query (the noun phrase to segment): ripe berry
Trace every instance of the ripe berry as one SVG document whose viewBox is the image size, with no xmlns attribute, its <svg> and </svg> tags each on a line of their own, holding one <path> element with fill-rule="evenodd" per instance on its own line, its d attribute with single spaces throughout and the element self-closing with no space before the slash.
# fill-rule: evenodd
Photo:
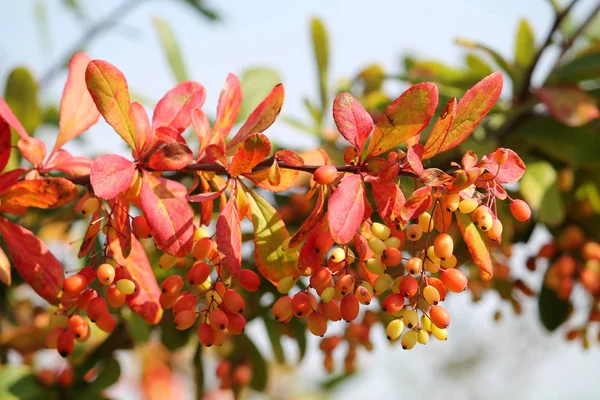
<svg viewBox="0 0 600 400">
<path fill-rule="evenodd" d="M 429 339 L 429 335 L 428 332 L 424 329 L 420 329 L 417 333 L 417 339 L 418 343 L 423 344 L 423 345 L 427 343 Z"/>
<path fill-rule="evenodd" d="M 97 297 L 97 293 L 94 289 L 90 289 L 88 288 L 81 293 L 78 298 L 77 301 L 78 308 L 81 310 L 85 310 L 87 307 L 89 303 L 93 298 Z"/>
<path fill-rule="evenodd" d="M 132 280 L 128 279 L 121 279 L 116 282 L 116 286 L 119 291 L 126 295 L 130 295 L 133 294 L 136 290 L 136 286 L 135 284 Z"/>
<path fill-rule="evenodd" d="M 159 303 L 161 307 L 162 308 L 166 310 L 173 308 L 175 303 L 178 299 L 180 297 L 179 292 L 174 292 L 176 293 L 162 293 L 159 297 Z"/>
<path fill-rule="evenodd" d="M 417 257 L 412 257 L 414 258 L 409 259 L 406 265 L 406 271 L 412 275 L 419 274 L 422 270 L 422 261 L 421 259 Z"/>
<path fill-rule="evenodd" d="M 308 315 L 312 312 L 312 308 L 309 296 L 304 292 L 300 292 L 293 296 L 291 305 L 292 309 L 294 315 L 298 317 L 304 317 Z"/>
<path fill-rule="evenodd" d="M 322 314 L 329 320 L 334 322 L 341 320 L 342 316 L 341 317 L 340 301 L 334 299 L 328 302 L 321 302 L 319 305 L 319 309 Z"/>
<path fill-rule="evenodd" d="M 64 292 L 68 294 L 75 295 L 81 293 L 85 289 L 88 284 L 88 280 L 84 276 L 80 274 L 70 276 L 63 281 L 63 288 Z"/>
<path fill-rule="evenodd" d="M 333 250 L 330 256 L 330 260 L 335 263 L 339 263 L 346 260 L 346 253 L 343 248 L 338 247 L 337 248 Z"/>
<path fill-rule="evenodd" d="M 243 333 L 245 329 L 246 325 L 246 320 L 242 314 L 232 314 L 228 316 L 228 325 L 227 329 L 231 334 L 238 335 Z"/>
<path fill-rule="evenodd" d="M 319 184 L 324 185 L 330 184 L 336 179 L 337 175 L 337 170 L 335 166 L 329 165 L 325 165 L 316 169 L 313 175 L 314 180 Z"/>
<path fill-rule="evenodd" d="M 412 309 L 410 309 L 405 311 L 402 318 L 403 318 L 404 325 L 410 329 L 411 329 L 417 326 L 419 320 L 418 315 L 416 311 Z"/>
<path fill-rule="evenodd" d="M 322 232 L 316 236 L 314 243 L 314 251 L 318 254 L 324 255 L 326 252 L 330 250 L 334 243 L 330 233 L 328 232 Z"/>
<path fill-rule="evenodd" d="M 531 216 L 531 210 L 527 204 L 527 203 L 519 199 L 515 199 L 510 205 L 510 210 L 515 219 L 520 220 L 518 221 L 524 222 L 529 220 Z"/>
<path fill-rule="evenodd" d="M 426 315 L 422 315 L 421 320 L 421 325 L 423 328 L 425 330 L 429 332 L 431 331 L 432 324 L 430 319 Z"/>
<path fill-rule="evenodd" d="M 396 319 L 394 320 L 393 320 L 387 325 L 386 330 L 386 336 L 388 340 L 393 341 L 397 340 L 400 336 L 401 335 L 403 330 L 404 330 L 404 324 L 402 320 L 400 319 Z"/>
<path fill-rule="evenodd" d="M 108 309 L 106 301 L 103 297 L 96 297 L 92 299 L 88 302 L 87 312 L 89 319 L 93 322 L 97 321 L 101 316 L 108 313 Z"/>
<path fill-rule="evenodd" d="M 260 285 L 260 279 L 258 275 L 253 271 L 247 269 L 243 269 L 240 273 L 239 281 L 241 286 L 246 290 L 250 292 L 256 292 Z"/>
<path fill-rule="evenodd" d="M 371 226 L 371 231 L 375 237 L 381 240 L 385 240 L 390 237 L 391 232 L 390 228 L 387 226 L 383 224 L 375 222 Z"/>
<path fill-rule="evenodd" d="M 107 333 L 111 333 L 114 329 L 116 325 L 116 320 L 112 315 L 107 312 L 107 313 L 104 314 L 100 316 L 100 317 L 96 322 L 96 326 L 103 331 Z"/>
<path fill-rule="evenodd" d="M 173 275 L 168 277 L 162 282 L 161 287 L 163 293 L 176 293 L 180 292 L 184 285 L 184 281 L 179 275 Z"/>
<path fill-rule="evenodd" d="M 420 225 L 416 224 L 412 225 L 409 225 L 406 229 L 406 238 L 411 241 L 418 241 L 422 236 L 423 230 Z"/>
<path fill-rule="evenodd" d="M 171 255 L 165 253 L 160 257 L 159 262 L 159 266 L 164 269 L 169 269 L 175 266 L 176 262 L 177 262 L 177 258 Z"/>
<path fill-rule="evenodd" d="M 502 165 L 507 160 L 508 156 L 508 151 L 504 148 L 498 148 L 494 153 L 494 160 L 495 160 L 497 164 Z"/>
<path fill-rule="evenodd" d="M 391 236 L 393 237 L 390 237 L 384 241 L 385 247 L 389 247 L 393 248 L 400 249 L 402 245 L 402 243 L 401 239 Z"/>
<path fill-rule="evenodd" d="M 177 330 L 186 330 L 193 326 L 196 321 L 197 316 L 195 311 L 191 310 L 184 310 L 176 315 L 174 319 L 174 323 Z"/>
<path fill-rule="evenodd" d="M 206 281 L 210 274 L 210 265 L 204 262 L 196 262 L 193 266 L 188 272 L 187 277 L 188 282 L 193 286 L 199 285 Z"/>
<path fill-rule="evenodd" d="M 493 219 L 490 213 L 485 213 L 477 222 L 478 227 L 484 232 L 489 231 L 492 227 L 493 223 Z"/>
<path fill-rule="evenodd" d="M 199 326 L 197 332 L 198 339 L 201 344 L 206 347 L 211 347 L 215 342 L 215 331 L 209 324 L 205 323 L 200 325 Z"/>
<path fill-rule="evenodd" d="M 74 379 L 74 373 L 72 368 L 68 367 L 66 367 L 60 374 L 57 381 L 59 385 L 66 388 L 72 386 Z"/>
<path fill-rule="evenodd" d="M 232 379 L 236 386 L 244 386 L 251 382 L 252 376 L 252 370 L 248 364 L 242 364 L 235 368 L 232 374 Z"/>
<path fill-rule="evenodd" d="M 192 256 L 197 260 L 203 260 L 209 257 L 214 248 L 214 242 L 208 237 L 204 237 L 195 242 L 192 249 Z"/>
<path fill-rule="evenodd" d="M 209 313 L 209 322 L 212 327 L 215 331 L 221 330 L 225 330 L 227 328 L 229 321 L 227 314 L 223 310 L 219 309 L 215 309 Z"/>
<path fill-rule="evenodd" d="M 433 222 L 431 216 L 428 212 L 425 212 L 418 216 L 418 224 L 421 228 L 423 232 L 430 232 L 433 228 Z"/>
<path fill-rule="evenodd" d="M 142 239 L 150 238 L 151 236 L 150 229 L 147 222 L 146 218 L 143 216 L 137 216 L 132 219 L 132 229 L 135 236 Z"/>
<path fill-rule="evenodd" d="M 45 337 L 45 339 L 44 343 L 46 348 L 51 349 L 56 349 L 57 347 L 57 343 L 58 337 L 66 330 L 63 328 L 56 327 Z"/>
<path fill-rule="evenodd" d="M 341 302 L 340 306 L 341 316 L 346 322 L 350 322 L 354 320 L 358 316 L 359 310 L 360 305 L 358 300 L 355 295 L 351 294 L 344 297 Z"/>
<path fill-rule="evenodd" d="M 364 305 L 369 305 L 371 301 L 372 297 L 372 293 L 370 293 L 368 289 L 363 286 L 357 286 L 355 294 L 359 302 Z"/>
<path fill-rule="evenodd" d="M 104 285 L 111 285 L 115 277 L 115 270 L 113 266 L 109 264 L 105 263 L 99 266 L 97 272 L 97 277 L 99 282 Z"/>
<path fill-rule="evenodd" d="M 398 293 L 392 293 L 385 298 L 381 304 L 381 309 L 385 312 L 391 314 L 397 314 L 400 310 L 404 308 L 405 303 L 405 299 L 403 295 Z"/>
<path fill-rule="evenodd" d="M 96 198 L 92 197 L 84 201 L 84 202 L 81 207 L 81 211 L 84 216 L 90 215 L 94 213 L 98 210 L 100 205 L 99 201 Z"/>
<path fill-rule="evenodd" d="M 57 338 L 56 348 L 60 355 L 64 358 L 71 354 L 74 348 L 74 335 L 70 332 L 68 330 L 64 330 Z"/>
<path fill-rule="evenodd" d="M 195 310 L 197 305 L 198 300 L 197 300 L 196 296 L 189 292 L 184 292 L 176 301 L 173 307 L 173 313 L 176 315 L 185 310 Z"/>
<path fill-rule="evenodd" d="M 402 336 L 401 343 L 403 349 L 405 350 L 409 350 L 413 348 L 416 345 L 417 341 L 417 334 L 415 331 L 409 330 Z"/>
<path fill-rule="evenodd" d="M 463 214 L 468 214 L 476 210 L 478 203 L 476 199 L 470 198 L 469 199 L 465 199 L 460 202 L 458 207 L 459 211 Z"/>
<path fill-rule="evenodd" d="M 446 269 L 441 273 L 440 278 L 445 287 L 450 291 L 458 293 L 463 291 L 467 285 L 467 279 L 465 275 L 461 271 L 457 269 Z"/>
<path fill-rule="evenodd" d="M 322 314 L 318 312 L 313 312 L 308 316 L 307 323 L 308 328 L 313 335 L 323 337 L 327 330 L 327 318 Z"/>
<path fill-rule="evenodd" d="M 427 281 L 427 284 L 433 286 L 438 292 L 440 297 L 440 301 L 444 301 L 446 297 L 447 293 L 447 289 L 446 287 L 441 280 L 435 277 L 429 277 Z"/>
<path fill-rule="evenodd" d="M 431 326 L 431 331 L 434 336 L 437 339 L 441 341 L 447 340 L 448 334 L 448 332 L 446 328 L 441 328 L 437 327 L 434 323 Z"/>
<path fill-rule="evenodd" d="M 419 285 L 417 280 L 411 275 L 407 275 L 403 277 L 399 283 L 399 294 L 405 297 L 413 297 L 416 293 L 418 289 Z"/>
<path fill-rule="evenodd" d="M 453 241 L 451 236 L 446 233 L 441 233 L 434 239 L 434 252 L 437 257 L 442 260 L 449 259 L 453 252 Z"/>
<path fill-rule="evenodd" d="M 395 266 L 399 265 L 402 261 L 402 253 L 399 249 L 393 248 L 386 248 L 384 252 L 381 257 L 381 262 L 387 266 Z"/>
<path fill-rule="evenodd" d="M 242 313 L 244 308 L 244 300 L 240 294 L 232 290 L 228 290 L 223 297 L 223 304 L 228 311 L 232 313 Z"/>
<path fill-rule="evenodd" d="M 439 303 L 440 299 L 440 295 L 438 291 L 434 286 L 429 285 L 424 287 L 423 292 L 423 296 L 428 303 L 432 305 L 436 305 Z"/>
<path fill-rule="evenodd" d="M 450 258 L 441 261 L 440 263 L 442 267 L 447 268 L 455 268 L 457 264 L 457 259 L 455 255 L 451 255 Z"/>
<path fill-rule="evenodd" d="M 67 330 L 77 339 L 87 336 L 88 330 L 88 325 L 84 318 L 79 315 L 74 315 L 69 318 Z"/>
<path fill-rule="evenodd" d="M 478 223 L 478 222 L 485 214 L 489 214 L 490 211 L 488 207 L 484 205 L 479 205 L 476 210 L 472 213 L 471 218 L 473 222 Z"/>
<path fill-rule="evenodd" d="M 116 285 L 112 285 L 107 288 L 107 295 L 106 297 L 109 305 L 114 308 L 120 308 L 125 304 L 126 300 L 126 295 L 119 290 Z"/>
<path fill-rule="evenodd" d="M 458 194 L 454 193 L 455 194 L 450 194 L 446 197 L 443 200 L 443 207 L 445 211 L 449 212 L 453 212 L 458 209 L 458 208 L 460 201 L 460 197 Z"/>
<path fill-rule="evenodd" d="M 445 328 L 449 325 L 450 321 L 450 316 L 446 309 L 441 306 L 432 306 L 429 311 L 429 315 L 434 325 L 440 328 Z"/>
<path fill-rule="evenodd" d="M 289 296 L 283 296 L 278 299 L 273 305 L 272 311 L 274 316 L 276 320 L 281 321 L 288 319 L 292 314 L 292 298 Z"/>
</svg>

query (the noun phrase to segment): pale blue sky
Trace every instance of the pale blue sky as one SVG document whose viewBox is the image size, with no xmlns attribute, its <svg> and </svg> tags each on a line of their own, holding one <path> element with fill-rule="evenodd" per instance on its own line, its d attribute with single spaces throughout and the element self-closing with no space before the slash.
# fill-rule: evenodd
<svg viewBox="0 0 600 400">
<path fill-rule="evenodd" d="M 286 89 L 285 114 L 306 117 L 301 98 L 307 95 L 316 100 L 316 81 L 308 30 L 309 17 L 320 16 L 330 32 L 332 78 L 351 76 L 368 63 L 377 62 L 397 72 L 401 54 L 407 52 L 456 64 L 460 63 L 465 51 L 452 44 L 455 37 L 467 37 L 487 44 L 512 57 L 515 31 L 519 17 L 527 17 L 539 41 L 551 24 L 552 15 L 548 0 L 362 1 L 324 0 L 284 1 L 250 0 L 210 1 L 211 6 L 222 11 L 225 20 L 215 25 L 208 23 L 179 0 L 150 0 L 126 17 L 120 27 L 94 41 L 87 51 L 92 58 L 106 59 L 124 72 L 132 88 L 155 100 L 175 84 L 153 30 L 152 17 L 160 16 L 173 25 L 191 77 L 206 86 L 208 93 L 205 109 L 210 113 L 214 110 L 221 86 L 228 72 L 239 73 L 244 67 L 261 65 L 273 67 L 281 72 Z M 512 317 L 507 304 L 500 305 L 507 316 L 501 324 L 491 323 L 491 316 L 498 305 L 497 297 L 488 295 L 483 303 L 472 305 L 466 295 L 448 303 L 454 320 L 448 343 L 434 343 L 407 353 L 396 347 L 390 351 L 380 328 L 372 335 L 378 337 L 375 354 L 363 354 L 361 367 L 369 381 L 357 379 L 338 394 L 351 398 L 359 394 L 373 399 L 404 387 L 404 394 L 428 394 L 449 399 L 484 398 L 597 399 L 597 348 L 585 353 L 576 345 L 566 343 L 559 335 L 547 336 L 537 323 L 536 307 L 530 303 L 520 318 Z M 34 18 L 34 0 L 0 0 L 0 89 L 3 93 L 4 77 L 16 65 L 26 65 L 37 75 L 43 72 L 77 41 L 82 31 L 81 25 L 59 0 L 45 0 L 50 26 L 49 49 L 43 48 Z M 96 152 L 124 152 L 122 141 L 103 122 L 87 134 Z M 486 360 L 467 376 L 454 376 L 442 367 L 468 355 Z M 89 18 L 96 20 L 118 5 L 120 0 L 84 0 L 83 4 Z M 300 369 L 301 376 L 307 378 L 308 386 L 322 375 L 320 355 L 313 353 Z M 292 134 L 303 140 L 301 135 L 278 122 L 267 134 L 280 138 Z M 44 94 L 44 99 L 58 100 L 65 78 L 64 74 Z M 596 4 L 598 0 L 582 0 L 576 11 L 581 12 Z M 304 386 L 291 379 L 290 384 L 300 389 Z M 520 256 L 535 249 L 521 249 Z"/>
</svg>

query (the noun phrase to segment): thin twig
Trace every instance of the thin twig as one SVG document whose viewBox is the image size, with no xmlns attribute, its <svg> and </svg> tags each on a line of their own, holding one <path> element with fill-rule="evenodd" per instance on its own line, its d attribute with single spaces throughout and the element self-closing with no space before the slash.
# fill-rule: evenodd
<svg viewBox="0 0 600 400">
<path fill-rule="evenodd" d="M 551 45 L 553 36 L 564 19 L 579 0 L 573 0 L 561 11 L 556 13 L 554 22 L 545 40 L 542 45 L 536 53 L 532 61 L 525 72 L 519 88 L 514 92 L 516 93 L 515 100 L 520 104 L 527 100 L 530 94 L 530 90 L 531 80 L 534 72 L 544 51 Z"/>
<path fill-rule="evenodd" d="M 600 1 L 595 8 L 584 21 L 580 26 L 563 45 L 560 53 L 555 63 L 555 67 L 557 67 L 564 56 L 573 45 L 575 41 L 585 30 L 594 19 L 600 10 Z"/>
<path fill-rule="evenodd" d="M 109 29 L 116 24 L 122 18 L 136 7 L 147 0 L 126 0 L 99 21 L 92 25 L 76 43 L 76 44 L 63 54 L 55 64 L 51 65 L 47 71 L 43 73 L 39 82 L 40 88 L 47 87 L 69 62 L 71 58 L 76 52 L 80 51 L 84 48 L 101 33 Z"/>
</svg>

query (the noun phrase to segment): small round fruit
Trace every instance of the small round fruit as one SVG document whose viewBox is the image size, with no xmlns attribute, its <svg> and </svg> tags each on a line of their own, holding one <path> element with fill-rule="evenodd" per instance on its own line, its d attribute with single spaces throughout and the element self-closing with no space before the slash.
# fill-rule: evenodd
<svg viewBox="0 0 600 400">
<path fill-rule="evenodd" d="M 350 322 L 356 319 L 358 315 L 360 306 L 359 302 L 355 295 L 351 294 L 344 297 L 341 302 L 340 306 L 341 316 L 346 322 Z"/>
<path fill-rule="evenodd" d="M 336 179 L 337 175 L 337 170 L 335 166 L 329 165 L 325 165 L 316 169 L 313 175 L 314 180 L 319 184 L 323 185 L 327 185 L 331 183 Z"/>
<path fill-rule="evenodd" d="M 503 148 L 498 148 L 494 153 L 494 160 L 495 160 L 497 164 L 501 165 L 508 160 L 508 153 L 507 149 Z"/>
<path fill-rule="evenodd" d="M 194 229 L 193 240 L 196 241 L 197 241 L 203 238 L 209 237 L 210 235 L 207 229 L 201 226 Z"/>
<path fill-rule="evenodd" d="M 244 300 L 240 294 L 233 290 L 228 290 L 223 297 L 223 304 L 227 310 L 233 313 L 242 313 L 245 305 Z"/>
<path fill-rule="evenodd" d="M 197 316 L 195 311 L 191 310 L 184 310 L 176 315 L 174 319 L 174 323 L 177 330 L 186 330 L 193 326 L 196 321 Z"/>
<path fill-rule="evenodd" d="M 417 311 L 413 310 L 414 309 L 410 309 L 405 311 L 402 318 L 403 318 L 404 325 L 410 329 L 412 329 L 418 325 L 419 318 L 418 315 Z"/>
<path fill-rule="evenodd" d="M 411 241 L 417 241 L 422 237 L 423 231 L 423 230 L 420 225 L 416 224 L 412 224 L 414 225 L 409 225 L 406 229 L 406 238 Z"/>
<path fill-rule="evenodd" d="M 378 294 L 384 293 L 391 285 L 393 281 L 393 278 L 388 274 L 383 274 L 376 278 L 376 279 L 373 284 L 373 288 L 375 293 Z"/>
<path fill-rule="evenodd" d="M 159 266 L 164 269 L 169 269 L 175 266 L 176 262 L 177 262 L 177 258 L 171 255 L 165 253 L 160 257 L 159 262 Z"/>
<path fill-rule="evenodd" d="M 470 198 L 469 199 L 465 199 L 460 202 L 458 208 L 459 211 L 463 214 L 468 214 L 474 211 L 475 211 L 479 204 L 476 199 Z"/>
<path fill-rule="evenodd" d="M 459 293 L 465 290 L 468 281 L 465 275 L 460 270 L 456 269 L 446 269 L 441 273 L 440 278 L 445 287 L 450 291 L 457 293 Z"/>
<path fill-rule="evenodd" d="M 308 316 L 307 320 L 307 324 L 308 328 L 313 335 L 323 337 L 327 330 L 327 325 L 328 321 L 326 317 L 322 314 L 318 312 L 313 312 Z"/>
<path fill-rule="evenodd" d="M 194 263 L 193 267 L 189 270 L 186 277 L 191 286 L 195 286 L 201 284 L 207 280 L 210 274 L 210 265 L 204 262 L 199 261 Z"/>
<path fill-rule="evenodd" d="M 401 345 L 404 350 L 409 350 L 413 348 L 416 345 L 417 341 L 417 334 L 414 330 L 410 330 L 403 334 L 401 341 Z"/>
<path fill-rule="evenodd" d="M 446 309 L 441 306 L 432 306 L 429 311 L 429 315 L 433 324 L 439 328 L 445 328 L 449 325 L 450 321 L 450 315 Z"/>
<path fill-rule="evenodd" d="M 281 279 L 277 284 L 277 289 L 279 293 L 284 294 L 288 293 L 295 285 L 296 280 L 294 276 L 289 276 Z"/>
<path fill-rule="evenodd" d="M 371 226 L 371 231 L 375 237 L 381 240 L 385 240 L 390 237 L 391 232 L 390 228 L 387 226 L 383 224 L 375 222 Z"/>
<path fill-rule="evenodd" d="M 192 249 L 192 256 L 197 260 L 203 260 L 209 257 L 213 249 L 214 243 L 209 237 L 204 237 L 195 242 Z"/>
<path fill-rule="evenodd" d="M 67 330 L 64 330 L 57 338 L 56 348 L 60 355 L 64 358 L 71 354 L 74 348 L 75 339 L 73 334 Z"/>
<path fill-rule="evenodd" d="M 336 247 L 332 252 L 330 256 L 330 260 L 335 263 L 339 263 L 346 260 L 346 253 L 343 248 L 339 247 Z"/>
<path fill-rule="evenodd" d="M 438 291 L 434 286 L 429 285 L 424 287 L 423 292 L 423 296 L 428 303 L 432 305 L 437 305 L 440 301 L 440 295 Z"/>
<path fill-rule="evenodd" d="M 531 216 L 531 210 L 527 203 L 519 199 L 515 199 L 510 205 L 510 210 L 514 218 L 522 222 L 525 222 L 529 220 Z"/>
<path fill-rule="evenodd" d="M 333 287 L 328 287 L 326 288 L 322 291 L 320 296 L 322 301 L 326 303 L 331 301 L 335 296 L 336 291 L 334 287 L 332 286 Z"/>
<path fill-rule="evenodd" d="M 209 324 L 205 323 L 200 325 L 199 326 L 197 332 L 198 339 L 202 346 L 211 347 L 215 342 L 216 337 L 215 336 L 215 331 Z"/>
<path fill-rule="evenodd" d="M 107 313 L 104 314 L 100 316 L 100 317 L 96 322 L 96 326 L 103 331 L 107 333 L 111 333 L 114 329 L 116 325 L 116 319 L 112 315 L 107 312 Z"/>
<path fill-rule="evenodd" d="M 406 271 L 412 275 L 419 274 L 422 270 L 422 268 L 423 264 L 421 259 L 417 257 L 412 257 L 414 258 L 409 259 L 406 265 Z"/>
<path fill-rule="evenodd" d="M 130 295 L 134 293 L 136 290 L 136 286 L 134 282 L 132 280 L 128 279 L 122 279 L 118 281 L 117 280 L 116 285 L 117 289 L 121 292 L 126 295 Z"/>
<path fill-rule="evenodd" d="M 503 230 L 503 226 L 500 220 L 499 219 L 495 219 L 492 224 L 491 228 L 488 232 L 488 236 L 491 240 L 498 241 L 498 243 L 501 239 Z"/>
<path fill-rule="evenodd" d="M 162 282 L 161 287 L 163 293 L 171 294 L 180 292 L 184 285 L 184 282 L 182 277 L 178 275 L 173 275 L 168 277 Z"/>
<path fill-rule="evenodd" d="M 81 211 L 84 216 L 90 215 L 94 213 L 99 209 L 100 203 L 97 198 L 91 197 L 84 201 L 84 202 L 81 207 Z"/>
<path fill-rule="evenodd" d="M 424 329 L 420 329 L 417 333 L 417 339 L 418 343 L 425 345 L 428 341 L 429 340 L 429 336 L 428 332 Z"/>
<path fill-rule="evenodd" d="M 106 297 L 109 305 L 114 308 L 120 308 L 125 304 L 126 300 L 126 295 L 117 289 L 116 285 L 112 285 L 107 288 L 107 295 Z"/>
<path fill-rule="evenodd" d="M 150 229 L 147 222 L 146 218 L 143 216 L 137 216 L 132 219 L 132 228 L 133 232 L 136 237 L 145 239 L 151 237 Z"/>
<path fill-rule="evenodd" d="M 108 313 L 108 307 L 106 301 L 103 297 L 96 297 L 91 299 L 87 307 L 87 312 L 89 319 L 93 322 L 97 321 L 101 316 Z"/>
<path fill-rule="evenodd" d="M 454 193 L 455 194 L 450 194 L 443 199 L 443 207 L 445 211 L 449 212 L 453 212 L 457 210 L 460 203 L 460 197 L 458 194 Z"/>
<path fill-rule="evenodd" d="M 418 281 L 411 275 L 407 275 L 403 277 L 400 281 L 398 291 L 399 289 L 399 294 L 405 297 L 413 297 L 416 293 L 419 287 Z"/>
<path fill-rule="evenodd" d="M 397 319 L 393 320 L 387 325 L 386 330 L 386 336 L 388 340 L 393 341 L 397 340 L 400 336 L 401 335 L 404 328 L 404 324 L 402 320 L 400 319 Z"/>
<path fill-rule="evenodd" d="M 386 248 L 386 247 L 385 243 L 380 239 L 375 237 L 368 240 L 368 245 L 371 250 L 377 255 L 382 255 Z"/>
<path fill-rule="evenodd" d="M 365 265 L 366 265 L 367 270 L 373 273 L 373 274 L 380 275 L 385 273 L 386 269 L 386 267 L 381 260 L 382 259 L 378 256 L 372 258 L 367 260 Z"/>
<path fill-rule="evenodd" d="M 491 215 L 492 214 L 486 213 L 477 221 L 477 224 L 480 229 L 485 232 L 490 230 L 492 228 L 493 224 L 493 219 Z"/>
<path fill-rule="evenodd" d="M 434 253 L 440 260 L 444 260 L 450 258 L 454 250 L 452 237 L 446 233 L 441 233 L 434 239 Z"/>
<path fill-rule="evenodd" d="M 423 232 L 431 232 L 434 226 L 431 216 L 428 212 L 425 212 L 418 216 L 418 224 L 421 228 Z"/>
<path fill-rule="evenodd" d="M 99 266 L 97 272 L 97 277 L 99 282 L 104 285 L 111 285 L 115 277 L 115 270 L 113 266 L 109 264 L 105 263 Z"/>
<path fill-rule="evenodd" d="M 277 299 L 273 305 L 272 310 L 274 316 L 276 320 L 281 321 L 287 320 L 293 314 L 292 307 L 292 298 L 289 296 L 284 296 Z"/>
<path fill-rule="evenodd" d="M 256 292 L 260 285 L 260 279 L 258 275 L 253 271 L 247 269 L 243 269 L 240 273 L 239 281 L 241 286 L 246 290 L 250 292 Z"/>
<path fill-rule="evenodd" d="M 229 322 L 229 319 L 227 315 L 223 310 L 219 309 L 214 309 L 216 310 L 211 311 L 209 315 L 209 322 L 215 331 L 221 330 L 225 330 L 228 326 Z"/>
<path fill-rule="evenodd" d="M 89 282 L 84 276 L 80 274 L 70 276 L 63 281 L 63 288 L 64 292 L 68 294 L 75 295 L 81 293 L 87 286 Z"/>
<path fill-rule="evenodd" d="M 384 252 L 381 257 L 381 262 L 387 266 L 394 266 L 399 265 L 402 261 L 402 253 L 399 249 L 389 247 L 391 248 L 386 248 Z"/>
<path fill-rule="evenodd" d="M 434 323 L 431 326 L 431 331 L 434 336 L 437 339 L 441 341 L 447 340 L 448 336 L 448 332 L 446 328 L 441 328 L 437 327 Z"/>
</svg>

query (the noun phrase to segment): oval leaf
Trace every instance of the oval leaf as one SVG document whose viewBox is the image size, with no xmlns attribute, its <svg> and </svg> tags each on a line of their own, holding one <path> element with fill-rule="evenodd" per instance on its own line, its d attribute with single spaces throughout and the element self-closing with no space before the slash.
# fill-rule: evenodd
<svg viewBox="0 0 600 400">
<path fill-rule="evenodd" d="M 439 153 L 446 139 L 454 120 L 456 113 L 456 106 L 457 102 L 455 97 L 452 97 L 442 111 L 431 132 L 425 145 L 422 159 L 428 159 Z"/>
<path fill-rule="evenodd" d="M 400 215 L 403 221 L 407 221 L 411 220 L 415 218 L 429 208 L 429 204 L 431 191 L 431 187 L 425 186 L 414 191 L 409 197 L 406 201 L 403 207 Z"/>
<path fill-rule="evenodd" d="M 394 182 L 381 182 L 378 180 L 373 180 L 371 183 L 374 201 L 378 212 L 383 220 L 387 222 L 393 221 L 400 215 L 405 202 L 406 202 L 403 192 Z"/>
<path fill-rule="evenodd" d="M 214 125 L 213 134 L 213 139 L 212 143 L 217 143 L 221 140 L 224 140 L 228 135 L 235 123 L 239 113 L 242 101 L 242 93 L 239 80 L 234 74 L 229 74 L 227 77 L 226 82 L 220 94 L 217 110 L 217 114 Z"/>
<path fill-rule="evenodd" d="M 158 171 L 176 171 L 188 166 L 193 157 L 193 153 L 188 146 L 182 143 L 173 142 L 164 146 L 152 154 L 148 163 L 149 167 Z"/>
<path fill-rule="evenodd" d="M 217 220 L 216 227 L 216 240 L 219 251 L 222 255 L 220 263 L 220 266 L 225 269 L 229 276 L 237 277 L 241 268 L 241 227 L 239 214 L 235 200 L 235 196 L 231 196 L 225 207 L 220 214 Z"/>
<path fill-rule="evenodd" d="M 271 151 L 271 146 L 270 142 L 266 136 L 260 133 L 256 133 L 246 137 L 242 144 L 237 150 L 233 158 L 229 168 L 230 174 L 234 177 L 236 177 L 243 173 L 251 171 L 253 167 L 267 158 Z"/>
<path fill-rule="evenodd" d="M 99 157 L 94 160 L 91 166 L 90 173 L 90 182 L 96 195 L 103 199 L 112 199 L 127 190 L 131 184 L 137 167 L 130 161 L 121 156 L 113 154 L 107 154 Z"/>
<path fill-rule="evenodd" d="M 5 209 L 24 207 L 22 208 L 33 207 L 44 209 L 58 208 L 73 200 L 77 194 L 77 189 L 72 182 L 63 178 L 45 178 L 47 179 L 26 180 L 20 181 L 14 184 L 0 196 L 0 209 Z"/>
<path fill-rule="evenodd" d="M 199 83 L 192 81 L 187 81 L 179 84 L 168 92 L 158 103 L 155 109 L 152 122 L 152 126 L 154 131 L 162 127 L 167 127 L 179 133 L 183 132 L 190 126 L 192 117 L 192 110 L 196 108 L 201 108 L 204 103 L 206 95 L 204 87 Z"/>
<path fill-rule="evenodd" d="M 483 234 L 471 220 L 467 215 L 460 213 L 456 213 L 457 221 L 465 242 L 472 257 L 474 262 L 480 270 L 480 275 L 483 280 L 490 280 L 493 276 L 493 266 L 491 257 L 486 243 L 486 239 Z"/>
<path fill-rule="evenodd" d="M 540 99 L 547 107 L 551 115 L 558 121 L 569 126 L 576 127 L 584 125 L 591 121 L 600 117 L 600 113 L 594 97 L 584 91 L 576 85 L 560 85 L 562 86 L 543 87 L 538 90 L 537 94 Z"/>
<path fill-rule="evenodd" d="M 360 176 L 356 174 L 352 174 L 344 177 L 339 185 L 330 197 L 328 204 L 328 219 L 329 227 L 333 240 L 339 244 L 344 244 L 350 241 L 360 226 L 365 212 L 365 205 L 364 188 Z"/>
<path fill-rule="evenodd" d="M 336 125 L 339 131 L 345 139 L 361 152 L 368 137 L 373 130 L 374 125 L 371 117 L 361 104 L 349 93 L 345 92 L 339 94 L 336 98 L 333 105 L 333 117 Z"/>
</svg>

